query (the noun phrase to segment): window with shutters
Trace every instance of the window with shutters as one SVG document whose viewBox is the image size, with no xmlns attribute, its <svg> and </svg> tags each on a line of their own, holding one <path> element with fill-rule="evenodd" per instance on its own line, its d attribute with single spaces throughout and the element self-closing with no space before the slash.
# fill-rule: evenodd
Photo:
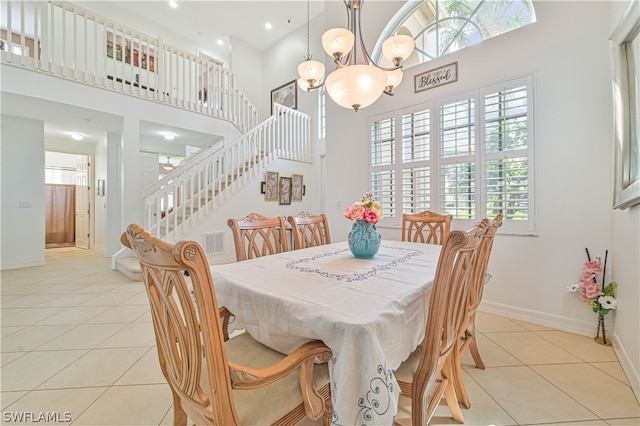
<svg viewBox="0 0 640 426">
<path fill-rule="evenodd" d="M 322 140 L 326 138 L 326 92 L 324 86 L 317 91 L 318 93 L 318 139 Z"/>
<path fill-rule="evenodd" d="M 416 213 L 427 209 L 452 215 L 460 227 L 471 226 L 484 217 L 492 217 L 499 213 L 505 216 L 503 232 L 518 234 L 535 234 L 533 194 L 533 120 L 532 107 L 533 79 L 531 76 L 484 88 L 451 98 L 439 99 L 408 109 L 389 113 L 371 119 L 371 189 L 376 199 L 382 201 L 385 217 L 380 226 L 401 226 L 402 213 Z"/>
</svg>

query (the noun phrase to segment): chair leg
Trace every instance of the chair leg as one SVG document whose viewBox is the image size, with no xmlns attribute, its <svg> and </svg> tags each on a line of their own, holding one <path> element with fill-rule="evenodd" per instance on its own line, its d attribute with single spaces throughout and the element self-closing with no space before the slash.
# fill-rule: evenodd
<svg viewBox="0 0 640 426">
<path fill-rule="evenodd" d="M 181 407 L 181 402 L 179 397 L 172 389 L 173 403 L 173 426 L 187 426 L 187 415 L 182 406 Z"/>
<path fill-rule="evenodd" d="M 323 416 L 323 426 L 331 426 L 332 422 L 333 414 L 333 408 L 331 398 L 330 396 L 325 402 L 325 410 Z"/>
<path fill-rule="evenodd" d="M 453 372 L 452 358 L 449 358 L 446 363 L 443 369 L 443 381 L 446 381 L 445 388 L 445 399 L 449 409 L 453 416 L 454 420 L 460 423 L 464 423 L 464 417 L 458 402 L 454 385 Z"/>
<path fill-rule="evenodd" d="M 471 404 L 464 382 L 462 364 L 462 357 L 465 347 L 465 343 L 462 339 L 458 339 L 458 346 L 452 355 L 452 380 L 454 389 L 460 404 L 466 408 L 470 408 Z"/>
<path fill-rule="evenodd" d="M 481 369 L 485 369 L 485 366 L 482 360 L 477 346 L 477 342 L 475 334 L 475 327 L 473 324 L 467 332 L 467 338 L 470 341 L 469 346 L 470 352 L 477 368 Z"/>
</svg>

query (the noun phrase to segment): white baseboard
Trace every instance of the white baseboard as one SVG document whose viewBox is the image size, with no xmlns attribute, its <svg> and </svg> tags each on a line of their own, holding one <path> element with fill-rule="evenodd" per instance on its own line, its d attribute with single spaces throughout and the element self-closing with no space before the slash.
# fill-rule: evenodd
<svg viewBox="0 0 640 426">
<path fill-rule="evenodd" d="M 593 322 L 544 313 L 488 301 L 482 301 L 479 311 L 499 315 L 508 318 L 526 322 L 589 337 L 593 336 L 594 330 Z M 636 399 L 640 402 L 640 373 L 636 371 L 633 364 L 624 348 L 621 344 L 615 331 L 612 338 L 612 347 L 629 382 Z"/>
<path fill-rule="evenodd" d="M 46 264 L 44 257 L 40 259 L 28 260 L 23 262 L 13 263 L 4 263 L 0 266 L 0 270 L 5 270 L 22 268 L 38 266 L 41 266 Z"/>
<path fill-rule="evenodd" d="M 543 326 L 584 336 L 593 336 L 595 328 L 593 322 L 544 313 L 537 311 L 525 309 L 483 300 L 479 308 L 480 311 L 495 314 L 509 318 Z"/>
<path fill-rule="evenodd" d="M 633 392 L 638 402 L 640 403 L 640 373 L 637 371 L 635 369 L 632 362 L 624 348 L 621 344 L 616 334 L 614 332 L 613 341 L 613 348 L 624 372 L 629 382 Z"/>
</svg>

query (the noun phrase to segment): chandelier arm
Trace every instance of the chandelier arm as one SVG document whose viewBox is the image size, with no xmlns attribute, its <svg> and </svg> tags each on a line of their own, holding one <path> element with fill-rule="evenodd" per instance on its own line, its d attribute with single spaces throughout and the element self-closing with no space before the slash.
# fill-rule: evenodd
<svg viewBox="0 0 640 426">
<path fill-rule="evenodd" d="M 360 28 L 360 21 L 361 3 L 365 0 L 350 0 L 349 2 L 351 7 L 347 6 L 350 11 L 349 30 L 354 34 L 354 39 L 353 46 L 348 59 L 347 65 L 353 65 L 357 64 L 357 46 L 358 38 L 360 38 L 360 42 L 362 46 L 362 38 Z"/>
<path fill-rule="evenodd" d="M 402 69 L 402 65 L 400 65 L 393 67 L 383 67 L 376 64 L 375 62 L 371 61 L 371 64 L 376 67 L 384 71 L 394 71 L 400 69 Z"/>
<path fill-rule="evenodd" d="M 357 9 L 358 16 L 356 18 L 354 10 L 354 36 L 357 29 L 357 38 L 359 38 L 360 46 L 362 50 L 362 54 L 364 61 L 365 65 L 370 65 L 372 63 L 377 66 L 370 56 L 366 48 L 362 34 L 361 22 L 362 14 L 362 9 L 364 0 L 359 0 L 359 3 Z M 354 51 L 356 46 L 357 43 L 354 42 Z M 356 24 L 358 28 L 355 28 Z M 357 57 L 356 60 L 357 63 Z"/>
<path fill-rule="evenodd" d="M 334 61 L 333 61 L 336 66 L 336 69 L 342 68 L 346 66 L 353 65 L 352 60 L 353 56 L 353 49 L 346 55 L 339 59 L 334 57 Z"/>
<path fill-rule="evenodd" d="M 325 81 L 322 82 L 322 83 L 315 85 L 313 87 L 309 87 L 305 90 L 308 92 L 310 92 L 312 91 L 320 88 L 324 86 L 325 85 Z"/>
</svg>

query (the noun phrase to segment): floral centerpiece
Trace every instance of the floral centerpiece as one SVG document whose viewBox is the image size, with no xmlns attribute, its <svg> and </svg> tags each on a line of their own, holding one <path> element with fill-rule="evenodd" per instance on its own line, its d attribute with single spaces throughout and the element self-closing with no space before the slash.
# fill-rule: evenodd
<svg viewBox="0 0 640 426">
<path fill-rule="evenodd" d="M 567 289 L 572 292 L 576 292 L 591 309 L 598 314 L 598 327 L 595 339 L 598 343 L 609 345 L 612 343 L 607 339 L 604 325 L 604 317 L 609 311 L 617 308 L 617 302 L 615 298 L 615 293 L 617 286 L 617 282 L 611 282 L 605 285 L 605 276 L 608 251 L 605 252 L 604 265 L 599 257 L 594 260 L 591 259 L 588 249 L 585 249 L 587 254 L 587 260 L 583 265 L 579 282 L 571 285 Z M 601 274 L 601 284 L 599 284 L 597 278 Z"/>
<path fill-rule="evenodd" d="M 345 218 L 355 221 L 351 231 L 348 236 L 348 240 L 349 248 L 356 258 L 371 258 L 376 254 L 379 249 L 381 237 L 375 227 L 378 222 L 383 216 L 381 204 L 375 200 L 371 191 L 361 195 L 361 201 L 354 203 L 346 209 L 344 214 Z"/>
<path fill-rule="evenodd" d="M 374 199 L 372 192 L 368 192 L 361 195 L 361 201 L 353 203 L 352 205 L 348 207 L 344 214 L 345 218 L 352 220 L 362 220 L 375 225 L 383 217 L 381 204 Z"/>
</svg>

